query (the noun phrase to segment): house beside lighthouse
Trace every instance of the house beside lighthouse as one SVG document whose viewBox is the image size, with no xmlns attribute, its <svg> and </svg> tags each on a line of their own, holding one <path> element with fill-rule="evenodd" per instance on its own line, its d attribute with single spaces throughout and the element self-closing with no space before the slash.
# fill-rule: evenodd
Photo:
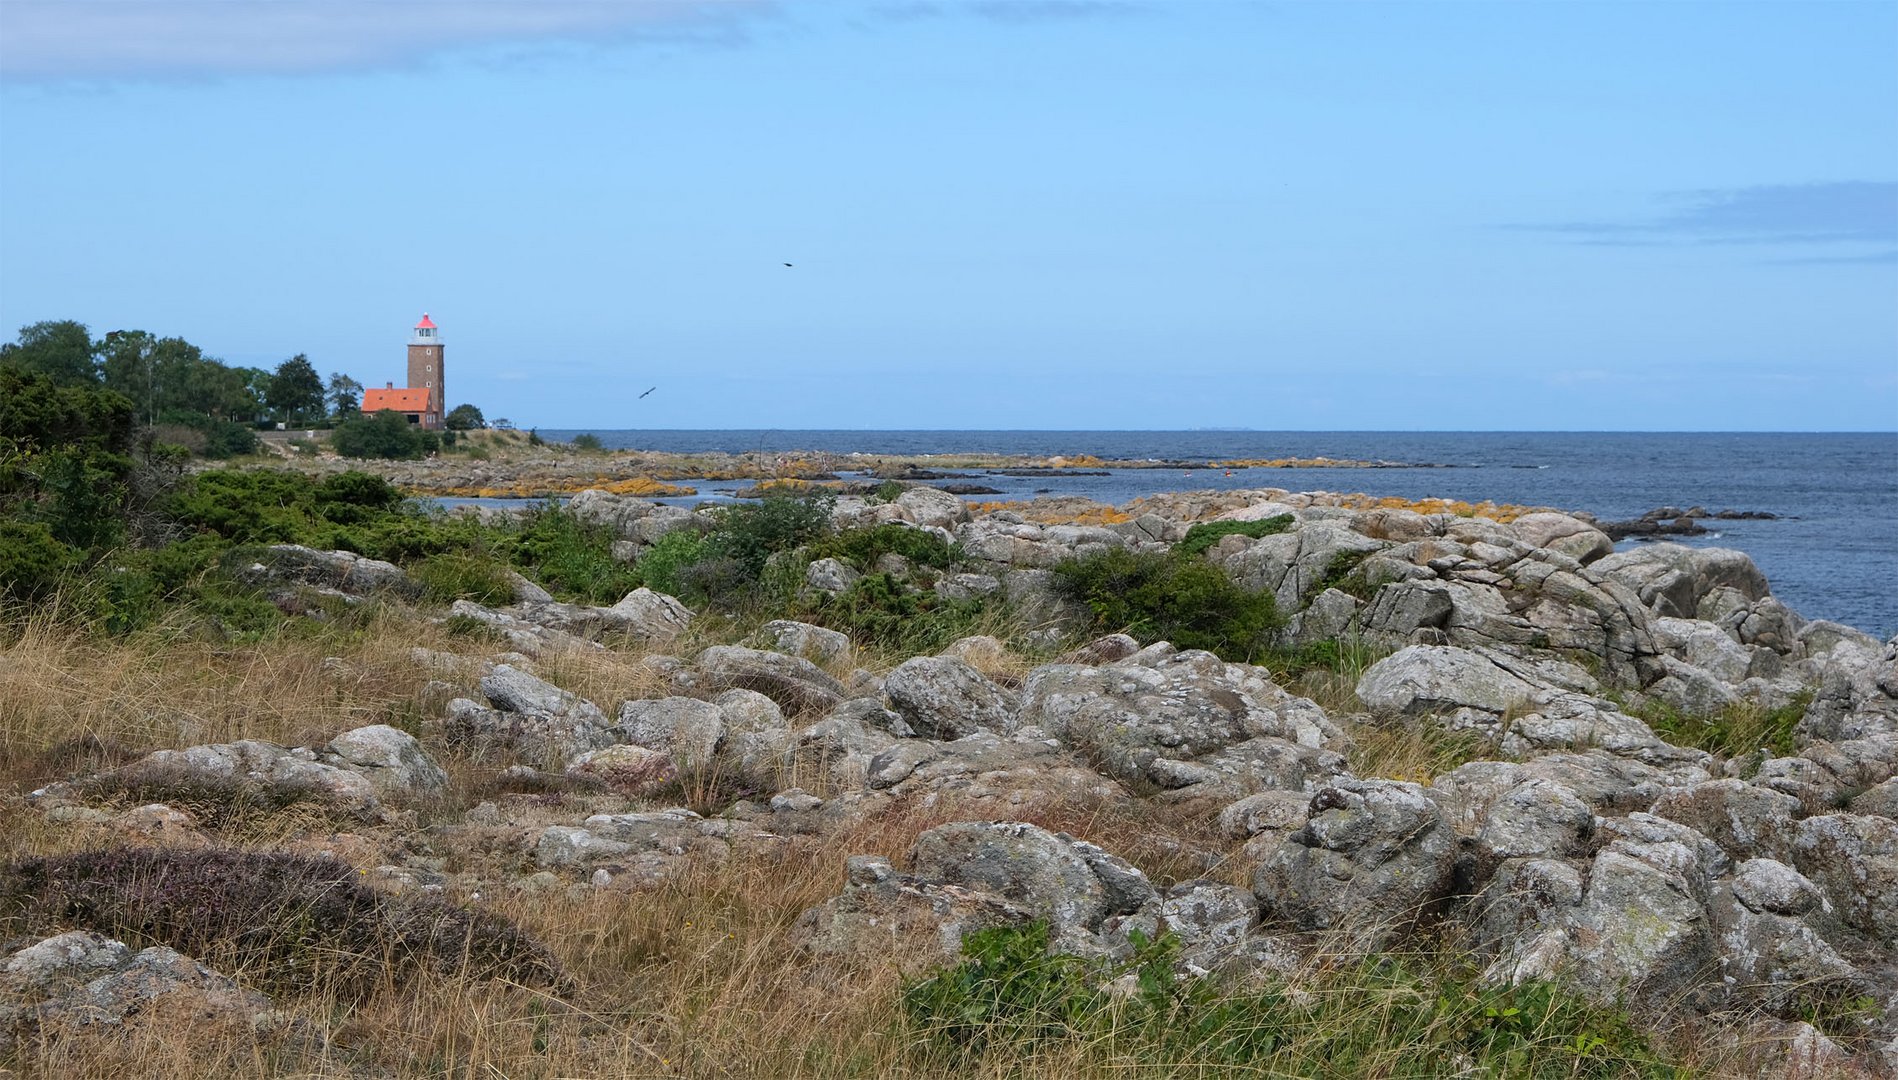
<svg viewBox="0 0 1898 1080">
<path fill-rule="evenodd" d="M 445 390 L 443 345 L 438 335 L 439 328 L 425 312 L 414 328 L 408 344 L 407 385 L 399 389 L 389 382 L 383 389 L 366 389 L 361 408 L 366 415 L 387 409 L 404 415 L 410 423 L 432 430 L 444 428 Z"/>
</svg>

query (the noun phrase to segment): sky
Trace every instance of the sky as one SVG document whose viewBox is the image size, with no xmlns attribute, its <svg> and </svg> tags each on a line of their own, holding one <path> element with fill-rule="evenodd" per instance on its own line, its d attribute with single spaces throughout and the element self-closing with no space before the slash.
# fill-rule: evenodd
<svg viewBox="0 0 1898 1080">
<path fill-rule="evenodd" d="M 1898 430 L 1898 2 L 1126 3 L 1031 0 L 883 4 L 384 0 L 5 0 L 0 13 L 0 337 L 45 318 L 183 337 L 231 364 L 273 366 L 295 353 L 372 386 L 405 379 L 404 343 L 424 310 L 441 326 L 449 401 L 538 428 L 1501 430 Z"/>
</svg>

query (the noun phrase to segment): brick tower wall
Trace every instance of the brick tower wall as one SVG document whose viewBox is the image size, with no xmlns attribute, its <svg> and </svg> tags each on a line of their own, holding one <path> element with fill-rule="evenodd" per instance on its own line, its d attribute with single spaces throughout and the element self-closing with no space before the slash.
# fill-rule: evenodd
<svg viewBox="0 0 1898 1080">
<path fill-rule="evenodd" d="M 441 429 L 446 408 L 443 346 L 439 344 L 429 345 L 409 344 L 408 349 L 408 387 L 429 389 L 429 411 L 422 421 L 423 426 L 435 429 Z"/>
</svg>

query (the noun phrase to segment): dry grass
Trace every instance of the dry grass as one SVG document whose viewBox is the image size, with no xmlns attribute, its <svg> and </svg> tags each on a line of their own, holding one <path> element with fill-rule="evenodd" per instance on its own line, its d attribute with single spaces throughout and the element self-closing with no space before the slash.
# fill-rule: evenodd
<svg viewBox="0 0 1898 1080">
<path fill-rule="evenodd" d="M 571 876 L 550 891 L 521 892 L 508 884 L 534 869 L 527 848 L 545 824 L 573 824 L 592 812 L 645 806 L 609 794 L 561 791 L 507 797 L 493 783 L 502 760 L 478 760 L 443 747 L 426 735 L 424 685 L 437 675 L 409 659 L 410 646 L 479 653 L 473 643 L 407 615 L 368 614 L 356 626 L 231 648 L 154 634 L 105 643 L 36 622 L 0 643 L 0 855 L 14 858 L 168 842 L 332 855 L 365 872 L 423 851 L 442 859 L 450 899 L 508 918 L 549 950 L 572 982 L 556 991 L 432 970 L 407 971 L 345 998 L 327 990 L 280 994 L 277 1017 L 266 1026 L 149 1013 L 111 1033 L 49 1025 L 7 1060 L 28 1075 L 72 1077 L 722 1077 L 726 1078 L 1227 1076 L 1211 1066 L 1131 1057 L 1110 1041 L 1051 1046 L 1028 1056 L 956 1060 L 930 1054 L 900 1013 L 897 965 L 817 964 L 789 944 L 797 916 L 840 891 L 846 857 L 864 852 L 901 860 L 920 832 L 946 822 L 997 815 L 947 798 L 913 800 L 866 819 L 716 861 L 704 860 L 647 890 L 596 889 Z M 53 822 L 22 799 L 30 787 L 108 766 L 148 750 L 249 737 L 305 745 L 374 721 L 417 729 L 452 777 L 447 806 L 425 810 L 416 824 L 345 825 L 292 808 L 211 833 L 168 841 L 129 833 L 118 823 Z M 1199 876 L 1245 885 L 1252 868 L 1216 826 L 1217 806 L 1127 798 L 1035 802 L 1008 815 L 1095 842 L 1138 865 L 1160 886 Z M 534 670 L 610 711 L 622 700 L 667 692 L 638 648 L 550 654 Z M 1357 729 L 1356 771 L 1426 780 L 1459 753 L 1431 726 Z M 474 801 L 499 800 L 504 822 L 479 829 L 459 824 Z M 1031 657 L 1010 651 L 981 666 L 1002 678 L 1027 671 Z M 710 627 L 669 648 L 690 656 Z M 785 775 L 777 782 L 822 789 L 819 778 Z M 1405 1055 L 1393 1048 L 1383 1075 L 1402 1071 Z M 1310 992 L 1327 993 L 1326 971 L 1313 969 Z M 227 971 L 242 982 L 268 983 L 264 972 Z M 870 655 L 853 659 L 880 668 L 901 658 Z M 718 778 L 703 778 L 711 802 Z"/>
</svg>

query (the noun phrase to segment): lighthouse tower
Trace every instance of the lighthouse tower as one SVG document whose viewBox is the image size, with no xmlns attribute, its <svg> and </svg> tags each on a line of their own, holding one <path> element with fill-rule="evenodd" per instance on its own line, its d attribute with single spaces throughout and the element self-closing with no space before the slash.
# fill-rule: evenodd
<svg viewBox="0 0 1898 1080">
<path fill-rule="evenodd" d="M 436 326 L 425 312 L 414 328 L 408 344 L 408 388 L 425 391 L 421 426 L 431 429 L 442 429 L 446 410 L 443 347 Z"/>
</svg>

